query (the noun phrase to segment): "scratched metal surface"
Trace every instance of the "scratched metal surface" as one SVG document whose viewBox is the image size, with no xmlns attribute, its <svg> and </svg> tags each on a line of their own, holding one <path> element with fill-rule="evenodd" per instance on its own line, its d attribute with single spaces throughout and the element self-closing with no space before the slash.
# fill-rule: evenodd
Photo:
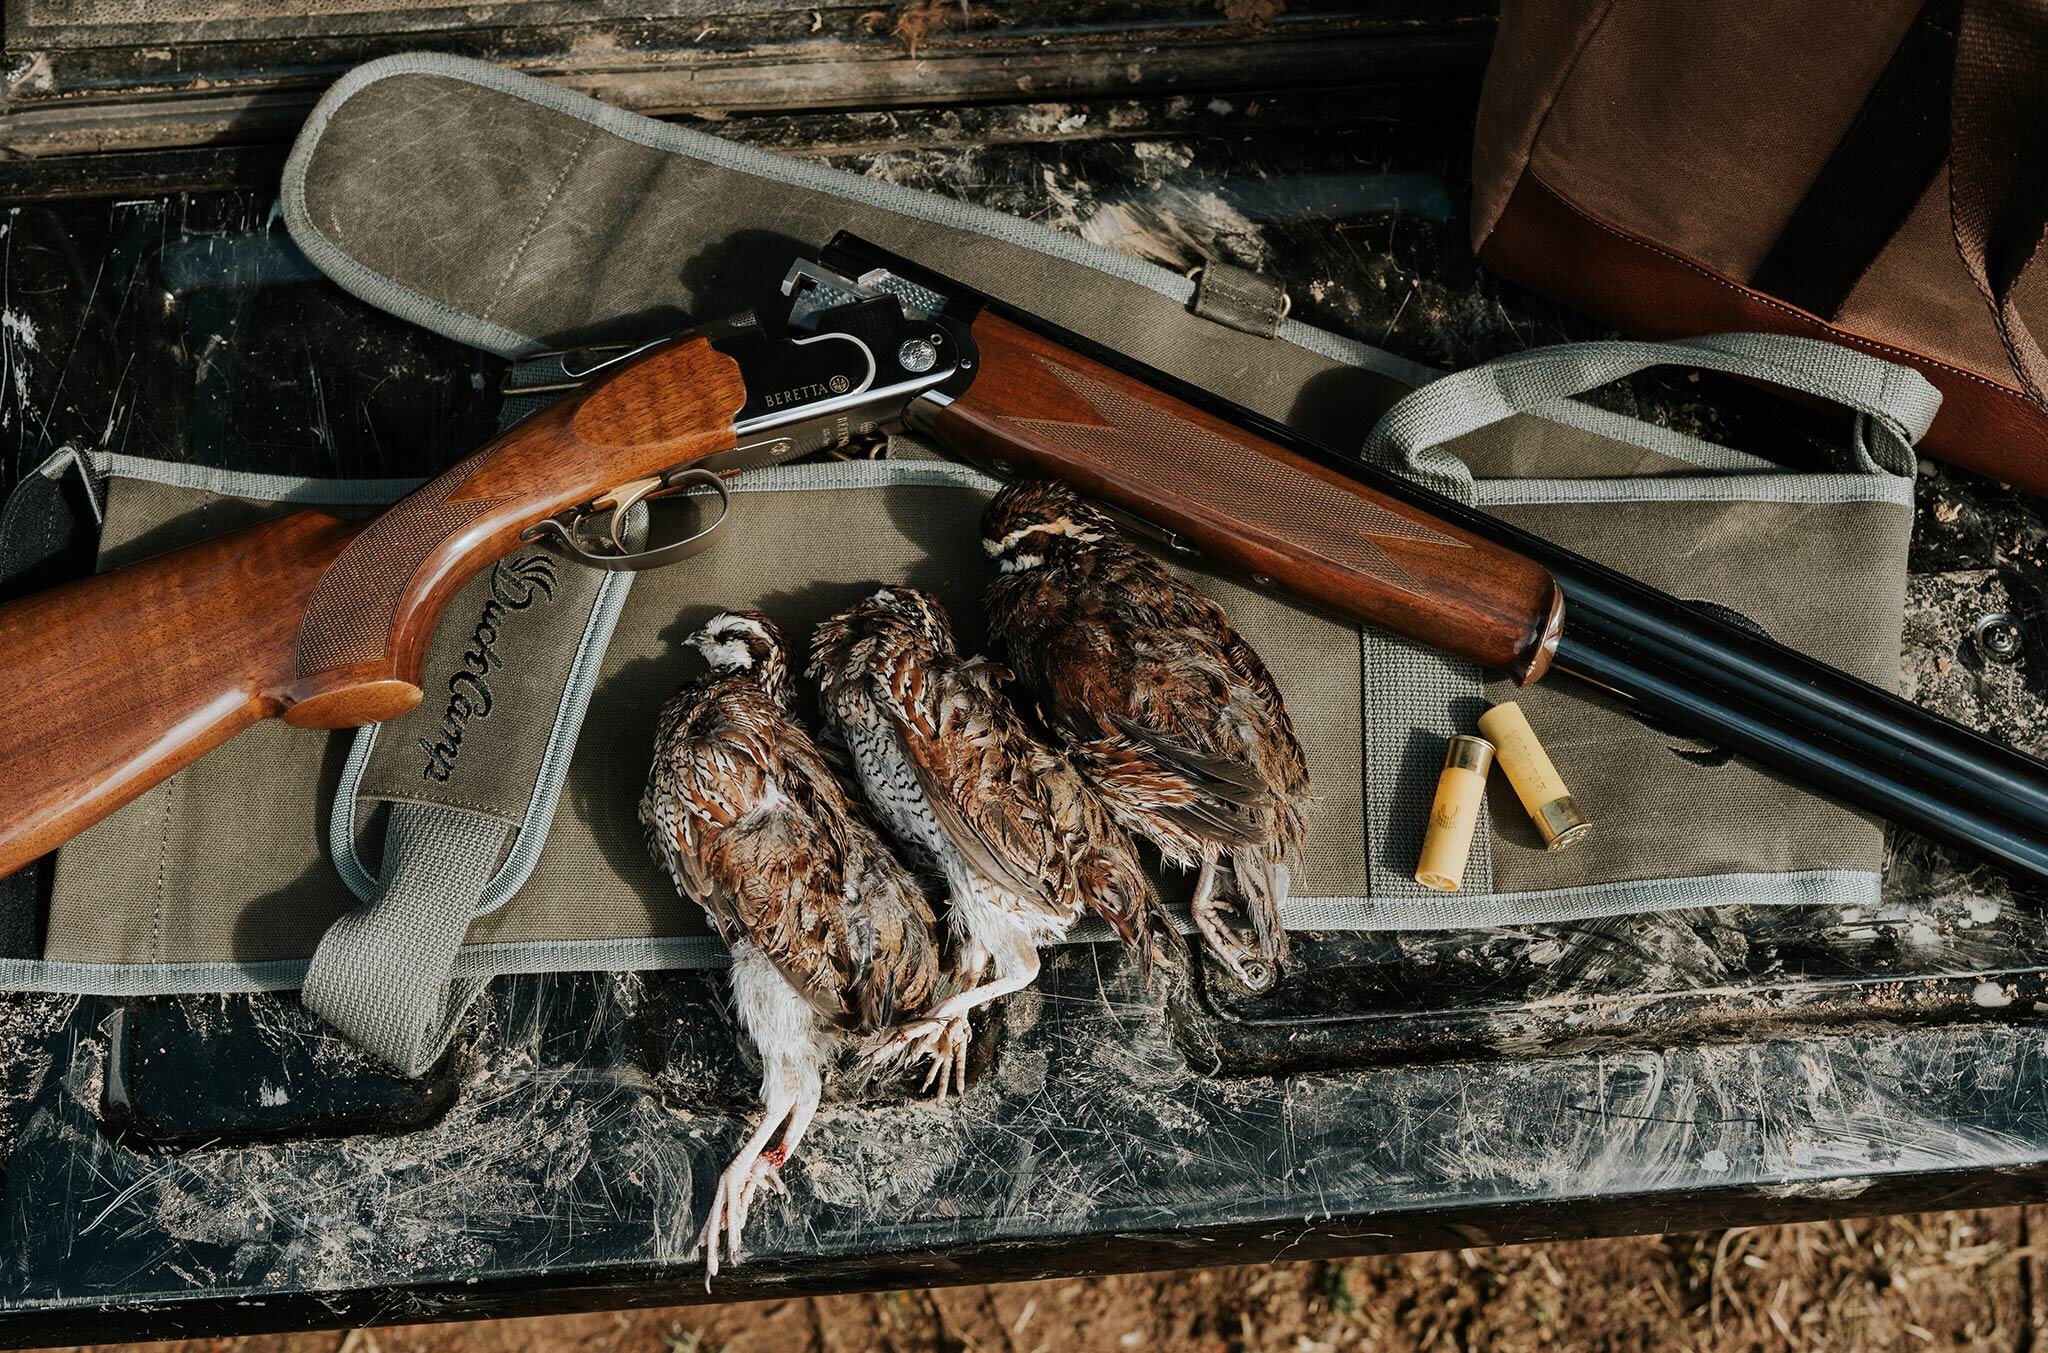
<svg viewBox="0 0 2048 1353">
<path fill-rule="evenodd" d="M 757 1205 L 753 1262 L 718 1286 L 728 1296 L 1362 1252 L 2040 1197 L 2047 1172 L 2042 908 L 1989 874 L 1904 842 L 1878 913 L 1743 908 L 1511 931 L 1305 938 L 1297 977 L 1257 1007 L 1187 970 L 1143 984 L 1107 949 L 1064 949 L 979 1044 L 995 1054 L 964 1101 L 944 1108 L 842 1085 L 791 1172 L 794 1199 Z M 377 1075 L 284 997 L 150 1001 L 0 997 L 0 1341 L 30 1343 L 687 1300 L 702 1289 L 684 1256 L 716 1173 L 745 1128 L 754 1086 L 713 978 L 597 975 L 500 981 L 443 1068 L 416 1087 Z M 1302 316 L 1426 361 L 1450 364 L 1591 332 L 1583 323 L 1479 275 L 1464 250 L 1460 212 L 1470 89 L 1203 98 L 734 120 L 727 133 L 1018 212 L 1176 266 L 1211 251 L 1287 278 Z M 434 469 L 476 442 L 493 417 L 489 363 L 365 310 L 314 279 L 285 243 L 266 192 L 230 189 L 16 204 L 0 225 L 0 479 L 9 482 L 66 439 L 141 454 L 306 474 L 384 474 Z M 2041 507 L 1994 485 L 1936 471 L 1923 483 L 1906 675 L 1924 701 L 2043 752 L 2042 653 L 1987 663 L 1966 634 L 1982 611 L 2013 608 L 2043 630 Z M 1755 391 L 1677 374 L 1611 392 L 1617 405 L 1793 459 L 1826 455 L 1832 429 Z"/>
</svg>

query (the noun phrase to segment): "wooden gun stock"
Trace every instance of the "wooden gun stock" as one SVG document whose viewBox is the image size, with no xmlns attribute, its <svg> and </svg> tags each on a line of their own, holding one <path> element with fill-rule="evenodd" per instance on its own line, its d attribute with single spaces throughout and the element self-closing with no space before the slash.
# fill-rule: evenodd
<svg viewBox="0 0 2048 1353">
<path fill-rule="evenodd" d="M 82 830 L 252 724 L 282 712 L 297 676 L 297 631 L 316 586 L 362 527 L 318 512 L 304 511 L 53 589 L 0 608 L 0 646 L 15 703 L 0 731 L 0 876 L 11 872 Z"/>
<path fill-rule="evenodd" d="M 570 396 L 466 458 L 365 525 L 307 510 L 0 606 L 0 666 L 9 680 L 14 714 L 0 725 L 0 877 L 19 869 L 257 721 L 276 716 L 305 727 L 347 727 L 394 717 L 419 703 L 425 652 L 444 606 L 468 580 L 516 547 L 527 527 L 626 484 L 728 449 L 745 392 L 737 365 L 697 336 L 652 349 L 579 395 Z"/>
<path fill-rule="evenodd" d="M 1563 622 L 1563 593 L 1544 565 L 1224 421 L 993 313 L 982 313 L 971 326 L 982 368 L 972 385 L 934 416 L 931 430 L 945 444 L 1004 477 L 1055 477 L 1226 567 L 1350 620 L 1387 629 L 1532 682 L 1548 668 Z"/>
<path fill-rule="evenodd" d="M 560 401 L 449 469 L 379 516 L 341 556 L 315 589 L 298 634 L 297 684 L 286 720 L 307 727 L 351 727 L 395 717 L 418 704 L 424 654 L 444 605 L 466 581 L 518 546 L 522 532 L 539 520 L 592 500 L 609 490 L 728 449 L 746 392 L 737 365 L 699 336 L 655 348 L 581 394 Z"/>
</svg>

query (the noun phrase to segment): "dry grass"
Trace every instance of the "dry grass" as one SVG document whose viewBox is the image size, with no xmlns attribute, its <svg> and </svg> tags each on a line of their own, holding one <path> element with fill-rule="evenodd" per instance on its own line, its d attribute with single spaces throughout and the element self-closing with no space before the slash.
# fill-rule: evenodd
<svg viewBox="0 0 2048 1353">
<path fill-rule="evenodd" d="M 631 1349 L 657 1353 L 1122 1353 L 1402 1353 L 1443 1350 L 1527 1353 L 1536 1350 L 1696 1350 L 1701 1353 L 1795 1350 L 2025 1350 L 2041 1320 L 2041 1273 L 2029 1226 L 2048 1226 L 2048 1211 L 2006 1209 L 1404 1256 L 917 1292 L 327 1334 L 126 1346 L 184 1353 L 573 1353 Z"/>
</svg>

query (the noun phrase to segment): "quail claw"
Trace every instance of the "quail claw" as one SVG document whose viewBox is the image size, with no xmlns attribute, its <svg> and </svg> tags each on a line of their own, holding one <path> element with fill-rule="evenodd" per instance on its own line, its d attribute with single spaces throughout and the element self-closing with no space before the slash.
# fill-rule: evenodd
<svg viewBox="0 0 2048 1353">
<path fill-rule="evenodd" d="M 753 1198 L 763 1186 L 786 1198 L 790 1194 L 779 1168 L 787 1154 L 779 1146 L 744 1165 L 736 1160 L 721 1176 L 696 1246 L 704 1255 L 707 1289 L 721 1268 L 721 1250 L 731 1265 L 737 1266 L 745 1257 L 741 1239 Z"/>
<path fill-rule="evenodd" d="M 702 1254 L 705 1266 L 705 1286 L 707 1293 L 721 1266 L 721 1253 L 724 1242 L 727 1201 L 722 1180 L 697 1239 L 696 1249 Z M 734 1253 L 729 1256 L 733 1263 L 739 1262 L 739 1253 Z"/>
<path fill-rule="evenodd" d="M 954 1093 L 965 1093 L 967 1074 L 967 1055 L 973 1032 L 967 1015 L 962 1014 L 936 1018 L 927 1018 L 890 1029 L 873 1037 L 858 1055 L 870 1067 L 882 1068 L 917 1062 L 927 1063 L 922 1089 L 942 1100 Z"/>
<path fill-rule="evenodd" d="M 921 1087 L 924 1092 L 934 1092 L 937 1099 L 942 1100 L 947 1096 L 951 1082 L 950 1061 L 934 1051 L 931 1055 Z"/>
<path fill-rule="evenodd" d="M 924 1021 L 882 1030 L 870 1036 L 859 1053 L 859 1059 L 874 1069 L 891 1067 L 914 1056 L 913 1043 L 931 1022 Z"/>
<path fill-rule="evenodd" d="M 1278 974 L 1273 965 L 1262 957 L 1219 917 L 1212 898 L 1206 905 L 1191 906 L 1191 917 L 1210 955 L 1247 988 L 1255 993 L 1264 993 L 1276 983 Z"/>
<path fill-rule="evenodd" d="M 924 1091 L 935 1092 L 936 1100 L 943 1101 L 951 1094 L 964 1094 L 966 1087 L 967 1056 L 973 1030 L 966 1016 L 956 1016 L 942 1023 L 922 1039 L 916 1055 L 930 1059 L 923 1085 Z"/>
<path fill-rule="evenodd" d="M 964 1017 L 961 1021 L 961 1037 L 953 1044 L 949 1061 L 955 1095 L 964 1095 L 967 1089 L 968 1055 L 969 1038 L 971 1031 Z"/>
</svg>

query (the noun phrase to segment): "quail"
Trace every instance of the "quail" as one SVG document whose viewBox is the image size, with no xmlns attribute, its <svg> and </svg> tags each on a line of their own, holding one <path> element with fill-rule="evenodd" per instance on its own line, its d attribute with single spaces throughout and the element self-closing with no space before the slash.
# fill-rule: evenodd
<svg viewBox="0 0 2048 1353">
<path fill-rule="evenodd" d="M 807 673 L 818 682 L 826 734 L 843 745 L 865 797 L 914 862 L 946 883 L 960 989 L 903 1036 L 929 1040 L 949 1062 L 955 1083 L 963 1087 L 969 1011 L 1029 985 L 1039 970 L 1038 946 L 1067 934 L 1087 910 L 1103 917 L 1144 962 L 1157 901 L 1128 838 L 1097 794 L 1061 752 L 1035 739 L 998 688 L 1010 673 L 982 658 L 961 657 L 947 615 L 934 595 L 908 586 L 884 588 L 819 625 Z"/>
<path fill-rule="evenodd" d="M 676 692 L 659 714 L 654 759 L 639 811 L 652 854 L 682 893 L 698 902 L 731 952 L 731 985 L 738 1019 L 762 1058 L 763 1118 L 720 1178 L 700 1239 L 709 1277 L 718 1271 L 721 1251 L 737 1264 L 749 1206 L 762 1185 L 787 1194 L 779 1173 L 819 1106 L 824 1068 L 843 1039 L 882 1032 L 897 1021 L 920 1016 L 937 1000 L 941 981 L 936 920 L 914 876 L 891 852 L 790 710 L 793 682 L 782 638 L 769 619 L 753 613 L 717 615 L 686 642 L 709 663 L 709 674 Z"/>
<path fill-rule="evenodd" d="M 1270 987 L 1287 949 L 1279 913 L 1306 835 L 1311 793 L 1306 761 L 1275 681 L 1254 649 L 1233 629 L 1221 607 L 1123 539 L 1109 516 L 1057 481 L 1020 481 L 993 498 L 982 518 L 982 546 L 999 572 L 986 593 L 992 646 L 1011 665 L 1125 828 L 1153 843 L 1169 866 L 1198 870 L 1191 917 L 1210 951 L 1248 987 Z M 1219 861 L 1228 860 L 1229 883 L 1252 926 L 1256 956 L 1227 923 Z"/>
</svg>

